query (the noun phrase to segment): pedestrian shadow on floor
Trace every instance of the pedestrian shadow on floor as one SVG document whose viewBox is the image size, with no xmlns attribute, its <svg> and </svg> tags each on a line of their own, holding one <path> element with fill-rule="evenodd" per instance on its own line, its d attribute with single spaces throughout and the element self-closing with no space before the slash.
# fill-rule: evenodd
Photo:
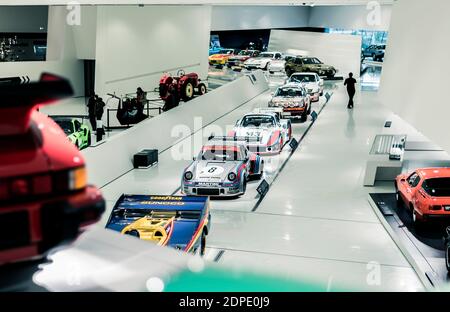
<svg viewBox="0 0 450 312">
<path fill-rule="evenodd" d="M 354 138 L 356 136 L 355 127 L 355 123 L 353 113 L 354 112 L 353 109 L 349 109 L 348 112 L 348 118 L 346 127 L 345 132 L 346 137 L 350 139 Z"/>
</svg>

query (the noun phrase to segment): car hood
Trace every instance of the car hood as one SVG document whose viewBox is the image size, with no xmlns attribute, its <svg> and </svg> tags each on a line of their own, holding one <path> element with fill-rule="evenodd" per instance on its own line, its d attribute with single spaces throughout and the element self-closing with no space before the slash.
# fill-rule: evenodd
<svg viewBox="0 0 450 312">
<path fill-rule="evenodd" d="M 266 57 L 258 57 L 254 58 L 251 58 L 246 61 L 248 63 L 258 63 L 272 60 L 272 58 Z"/>
<path fill-rule="evenodd" d="M 238 167 L 243 163 L 239 161 L 208 161 L 202 160 L 194 163 L 194 179 L 198 181 L 215 182 L 221 182 L 226 180 L 229 173 L 234 171 L 236 174 Z"/>
<path fill-rule="evenodd" d="M 226 57 L 227 57 L 231 56 L 227 54 L 215 54 L 213 55 L 212 55 L 208 58 L 213 59 L 218 59 Z"/>
<path fill-rule="evenodd" d="M 239 137 L 247 137 L 260 138 L 260 143 L 268 142 L 275 128 L 267 129 L 268 128 L 256 127 L 237 127 L 233 130 L 235 131 L 235 135 Z"/>
<path fill-rule="evenodd" d="M 273 97 L 271 101 L 275 104 L 282 105 L 288 104 L 303 105 L 304 103 L 304 98 L 302 97 L 279 97 L 275 96 L 277 97 Z"/>
<path fill-rule="evenodd" d="M 229 58 L 232 60 L 237 60 L 244 61 L 249 59 L 250 57 L 251 56 L 247 56 L 237 55 Z"/>
</svg>

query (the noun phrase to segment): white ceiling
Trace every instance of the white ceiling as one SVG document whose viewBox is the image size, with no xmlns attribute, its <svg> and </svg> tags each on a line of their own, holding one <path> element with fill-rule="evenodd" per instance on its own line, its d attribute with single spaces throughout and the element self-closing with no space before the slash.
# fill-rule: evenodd
<svg viewBox="0 0 450 312">
<path fill-rule="evenodd" d="M 223 5 L 365 5 L 371 1 L 368 0 L 77 0 L 76 2 L 83 4 L 138 4 L 146 4 L 169 5 L 182 4 L 189 5 L 200 4 Z M 0 5 L 66 5 L 71 1 L 65 0 L 0 0 Z M 397 0 L 377 0 L 381 4 L 391 4 Z"/>
</svg>

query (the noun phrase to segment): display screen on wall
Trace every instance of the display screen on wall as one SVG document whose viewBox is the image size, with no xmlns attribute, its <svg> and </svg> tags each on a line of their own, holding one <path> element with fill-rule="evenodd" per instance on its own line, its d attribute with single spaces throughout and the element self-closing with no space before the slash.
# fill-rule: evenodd
<svg viewBox="0 0 450 312">
<path fill-rule="evenodd" d="M 47 33 L 0 33 L 0 62 L 12 62 L 35 61 L 46 61 L 47 41 Z"/>
</svg>

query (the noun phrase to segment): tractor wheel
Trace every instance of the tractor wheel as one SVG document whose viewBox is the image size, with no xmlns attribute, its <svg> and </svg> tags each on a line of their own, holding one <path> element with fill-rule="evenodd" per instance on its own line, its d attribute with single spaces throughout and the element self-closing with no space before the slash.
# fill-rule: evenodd
<svg viewBox="0 0 450 312">
<path fill-rule="evenodd" d="M 91 146 L 91 132 L 89 131 L 87 135 L 88 136 L 87 141 L 87 146 Z"/>
<path fill-rule="evenodd" d="M 181 97 L 184 101 L 188 101 L 192 99 L 194 96 L 194 86 L 192 82 L 192 81 L 189 80 L 182 86 L 181 91 Z"/>
<path fill-rule="evenodd" d="M 199 95 L 203 95 L 207 93 L 207 89 L 205 84 L 201 83 L 198 85 L 198 89 L 197 94 Z"/>
</svg>

